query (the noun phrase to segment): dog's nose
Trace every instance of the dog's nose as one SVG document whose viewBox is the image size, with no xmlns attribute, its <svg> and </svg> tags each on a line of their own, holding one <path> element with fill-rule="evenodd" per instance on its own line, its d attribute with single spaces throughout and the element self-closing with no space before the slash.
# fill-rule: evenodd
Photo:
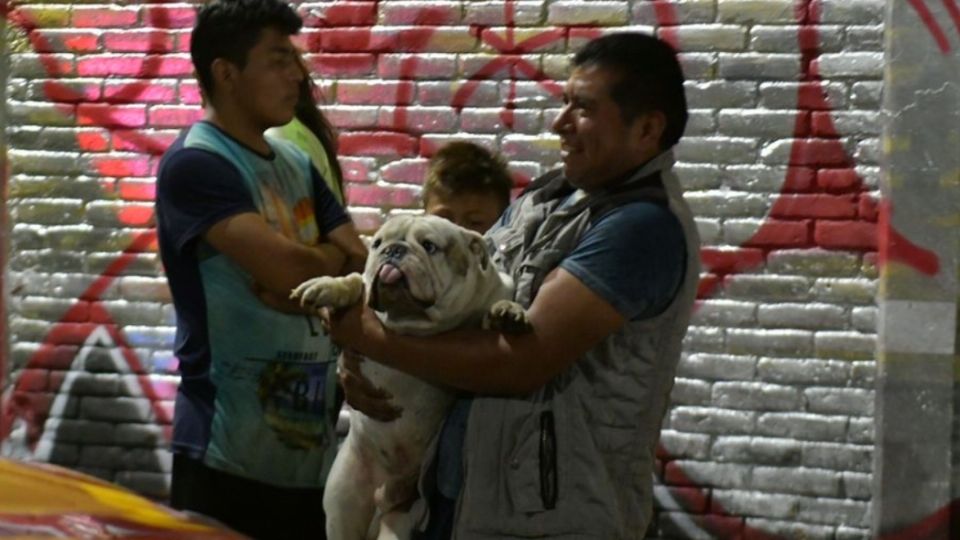
<svg viewBox="0 0 960 540">
<path fill-rule="evenodd" d="M 403 257 L 407 252 L 407 247 L 402 244 L 393 244 L 386 247 L 382 250 L 382 254 L 387 257 L 393 259 L 397 259 Z"/>
</svg>

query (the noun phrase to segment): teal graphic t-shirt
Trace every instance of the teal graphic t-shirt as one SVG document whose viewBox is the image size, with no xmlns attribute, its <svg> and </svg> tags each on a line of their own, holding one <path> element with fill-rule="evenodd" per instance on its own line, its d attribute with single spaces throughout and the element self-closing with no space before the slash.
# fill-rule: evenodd
<svg viewBox="0 0 960 540">
<path fill-rule="evenodd" d="M 350 220 L 306 156 L 287 141 L 268 140 L 273 152 L 268 156 L 257 154 L 209 123 L 199 122 L 182 135 L 167 152 L 161 162 L 157 185 L 157 217 L 160 248 L 177 314 L 177 338 L 175 348 L 182 376 L 175 409 L 173 448 L 220 470 L 277 485 L 292 487 L 316 487 L 322 484 L 336 451 L 335 426 L 337 416 L 335 362 L 337 350 L 321 330 L 316 317 L 286 314 L 268 308 L 256 297 L 252 276 L 203 241 L 203 232 L 227 216 L 256 211 L 278 232 L 305 245 L 316 245 L 325 234 Z"/>
</svg>

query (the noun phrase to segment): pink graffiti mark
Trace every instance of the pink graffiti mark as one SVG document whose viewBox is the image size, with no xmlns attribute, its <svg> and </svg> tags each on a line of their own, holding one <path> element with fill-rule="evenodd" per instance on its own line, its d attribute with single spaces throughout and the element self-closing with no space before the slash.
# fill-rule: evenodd
<svg viewBox="0 0 960 540">
<path fill-rule="evenodd" d="M 83 344 L 92 332 L 101 327 L 105 329 L 122 355 L 125 362 L 131 373 L 145 375 L 150 373 L 143 368 L 138 357 L 100 300 L 102 295 L 135 259 L 137 254 L 155 250 L 156 235 L 152 230 L 137 235 L 129 245 L 77 299 L 76 303 L 54 324 L 37 351 L 30 356 L 25 365 L 25 369 L 52 370 L 68 370 L 78 352 L 71 347 L 64 349 L 63 344 Z M 7 438 L 17 419 L 23 419 L 26 424 L 28 446 L 33 451 L 42 434 L 44 423 L 49 414 L 53 400 L 49 397 L 57 394 L 64 378 L 52 378 L 42 393 L 36 392 L 30 377 L 19 377 L 0 409 L 0 440 Z M 169 424 L 172 420 L 147 376 L 137 377 L 140 391 L 150 402 L 155 419 L 160 423 Z M 81 320 L 97 322 L 77 323 Z"/>
<path fill-rule="evenodd" d="M 136 378 L 142 395 L 150 401 L 154 417 L 158 422 L 169 424 L 172 419 L 151 384 L 139 359 L 101 301 L 102 294 L 136 258 L 136 254 L 156 251 L 156 235 L 154 230 L 146 230 L 135 235 L 128 246 L 76 300 L 42 340 L 40 348 L 25 362 L 24 369 L 69 369 L 76 351 L 71 347 L 64 348 L 63 344 L 82 344 L 98 328 L 104 328 L 120 352 L 131 373 L 142 375 Z M 112 134 L 120 134 L 127 147 L 154 156 L 162 153 L 166 147 L 160 141 L 127 128 L 135 127 L 126 122 L 117 104 L 137 101 L 150 87 L 149 79 L 156 77 L 163 70 L 164 60 L 161 56 L 147 55 L 136 71 L 146 80 L 129 84 L 115 92 L 109 101 L 96 100 L 102 107 L 87 108 L 84 113 L 86 125 L 102 126 Z M 17 418 L 25 420 L 28 448 L 35 449 L 54 400 L 49 397 L 58 393 L 64 378 L 53 378 L 42 393 L 35 393 L 30 376 L 18 380 L 0 405 L 0 440 L 7 438 Z M 9 22 L 26 34 L 51 80 L 44 83 L 44 91 L 50 101 L 59 105 L 61 111 L 69 115 L 77 113 L 77 104 L 91 101 L 81 92 L 54 79 L 61 74 L 55 56 L 42 54 L 56 49 L 41 33 L 42 28 L 31 14 L 5 2 L 2 7 L 2 14 Z M 148 34 L 148 50 L 161 50 L 165 30 L 171 25 L 166 9 L 148 8 L 149 27 L 156 29 Z M 136 211 L 119 216 L 121 223 L 141 224 L 150 220 Z M 97 170 L 108 174 L 125 168 L 111 160 L 103 160 L 96 164 Z M 88 149 L 95 141 L 78 134 L 78 147 Z"/>
<path fill-rule="evenodd" d="M 946 34 L 938 22 L 936 17 L 925 3 L 925 0 L 908 0 L 909 5 L 915 10 L 922 23 L 926 26 L 928 31 L 943 54 L 947 54 L 951 51 L 951 46 Z M 960 35 L 960 7 L 955 0 L 942 0 L 942 3 L 957 30 Z"/>
<path fill-rule="evenodd" d="M 497 73 L 507 70 L 509 85 L 504 107 L 500 114 L 501 120 L 508 130 L 514 128 L 518 75 L 522 75 L 528 80 L 535 81 L 554 97 L 558 98 L 563 94 L 562 86 L 521 55 L 531 52 L 556 42 L 566 40 L 570 35 L 569 28 L 563 27 L 537 32 L 521 41 L 516 38 L 516 9 L 515 0 L 507 0 L 504 5 L 505 30 L 503 37 L 492 29 L 482 25 L 471 25 L 470 32 L 496 51 L 494 58 L 477 69 L 458 90 L 454 96 L 452 105 L 459 113 L 464 108 L 478 88 L 480 82 L 489 79 Z M 585 28 L 581 35 L 590 37 L 599 34 L 599 29 Z"/>
<path fill-rule="evenodd" d="M 819 248 L 836 251 L 873 252 L 878 249 L 878 237 L 896 239 L 885 253 L 885 261 L 894 260 L 906 264 L 927 275 L 934 275 L 940 270 L 937 254 L 914 243 L 896 231 L 878 230 L 878 204 L 867 194 L 867 188 L 842 143 L 830 112 L 832 108 L 820 77 L 817 61 L 820 54 L 818 33 L 820 4 L 815 0 L 805 0 L 797 5 L 796 14 L 801 27 L 798 34 L 801 57 L 801 72 L 796 121 L 786 177 L 783 186 L 766 219 L 752 236 L 737 249 L 703 248 L 702 255 L 704 266 L 710 272 L 701 283 L 699 297 L 704 298 L 714 293 L 730 275 L 761 265 L 771 251 L 788 248 Z"/>
<path fill-rule="evenodd" d="M 801 26 L 798 32 L 798 43 L 801 53 L 801 85 L 798 95 L 797 116 L 787 173 L 781 192 L 764 223 L 741 247 L 730 250 L 706 247 L 700 251 L 704 265 L 710 273 L 701 282 L 698 297 L 704 298 L 714 294 L 728 276 L 762 265 L 770 252 L 777 249 L 818 247 L 829 250 L 869 252 L 881 248 L 878 258 L 881 265 L 896 260 L 929 276 L 939 272 L 939 259 L 935 253 L 916 245 L 889 225 L 890 206 L 885 201 L 879 205 L 869 197 L 863 179 L 856 173 L 853 162 L 842 145 L 830 113 L 832 109 L 818 71 L 820 4 L 817 0 L 802 0 L 796 4 L 796 17 Z M 776 538 L 767 533 L 748 527 L 730 529 L 730 522 L 703 518 L 697 521 L 704 529 L 723 538 L 733 536 L 766 540 Z M 734 517 L 714 500 L 710 502 L 701 487 L 692 491 L 677 491 L 686 508 L 709 508 L 712 514 Z M 670 485 L 699 486 L 681 468 L 670 463 L 673 459 L 662 445 L 658 449 L 658 456 L 667 463 L 666 472 Z M 944 526 L 942 517 L 936 515 L 910 529 L 910 534 Z M 671 7 L 663 1 L 656 11 L 661 25 L 677 21 Z M 660 29 L 666 40 L 675 39 L 669 29 Z M 938 536 L 909 536 L 895 538 L 938 538 Z M 853 228 L 853 237 L 843 233 L 843 228 Z M 880 219 L 879 242 L 876 220 Z"/>
</svg>

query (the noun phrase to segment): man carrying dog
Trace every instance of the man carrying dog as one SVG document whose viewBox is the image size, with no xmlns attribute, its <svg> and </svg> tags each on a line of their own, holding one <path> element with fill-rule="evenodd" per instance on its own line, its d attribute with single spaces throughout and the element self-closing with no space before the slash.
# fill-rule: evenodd
<svg viewBox="0 0 960 540">
<path fill-rule="evenodd" d="M 283 305 L 291 289 L 306 279 L 361 268 L 366 251 L 350 220 L 307 157 L 289 143 L 264 139 L 264 131 L 292 120 L 303 74 L 290 36 L 300 30 L 301 20 L 290 6 L 278 0 L 217 0 L 201 7 L 191 37 L 191 56 L 206 103 L 204 119 L 187 129 L 167 151 L 159 167 L 156 204 L 159 244 L 177 315 L 176 353 L 182 378 L 175 401 L 171 506 L 209 515 L 254 538 L 323 538 L 322 498 L 324 478 L 336 452 L 335 422 L 337 414 L 335 352 L 315 317 L 282 312 L 261 302 L 270 297 L 274 308 L 294 309 L 295 304 Z"/>
<path fill-rule="evenodd" d="M 424 339 L 387 332 L 369 308 L 355 308 L 329 315 L 333 339 L 377 361 L 428 380 L 470 392 L 475 396 L 464 410 L 464 429 L 445 429 L 439 448 L 460 447 L 462 481 L 458 477 L 453 532 L 457 538 L 552 537 L 564 538 L 643 538 L 651 516 L 654 452 L 696 292 L 699 270 L 698 235 L 672 169 L 672 149 L 683 133 L 687 118 L 682 72 L 673 48 L 655 37 L 633 33 L 611 34 L 589 42 L 576 56 L 564 93 L 564 104 L 551 128 L 560 136 L 563 167 L 536 180 L 486 235 L 496 264 L 516 281 L 515 300 L 526 307 L 533 332 L 517 335 L 478 331 L 458 331 Z M 371 396 L 347 373 L 348 400 L 362 409 Z M 430 499 L 437 484 L 450 486 L 443 478 L 423 484 Z"/>
</svg>

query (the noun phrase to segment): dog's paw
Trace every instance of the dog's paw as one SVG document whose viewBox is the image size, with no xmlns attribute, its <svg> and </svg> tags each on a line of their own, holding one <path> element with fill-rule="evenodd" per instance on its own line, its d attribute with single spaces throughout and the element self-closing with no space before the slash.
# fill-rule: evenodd
<svg viewBox="0 0 960 540">
<path fill-rule="evenodd" d="M 515 302 L 507 300 L 500 300 L 492 305 L 484 317 L 483 326 L 486 329 L 497 330 L 505 333 L 516 334 L 525 333 L 531 331 L 532 327 L 524 308 Z"/>
<path fill-rule="evenodd" d="M 359 274 L 351 274 L 344 277 L 338 277 L 322 276 L 305 281 L 292 291 L 290 295 L 290 299 L 299 300 L 300 306 L 318 308 L 323 307 L 342 308 L 356 303 L 362 295 L 363 289 L 362 279 Z"/>
</svg>

